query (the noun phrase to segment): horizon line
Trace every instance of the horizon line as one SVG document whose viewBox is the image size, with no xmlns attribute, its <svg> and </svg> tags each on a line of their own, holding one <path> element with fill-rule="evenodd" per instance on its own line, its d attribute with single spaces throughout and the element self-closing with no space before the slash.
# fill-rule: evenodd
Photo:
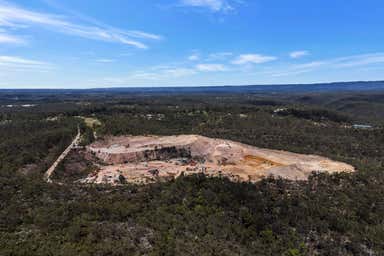
<svg viewBox="0 0 384 256">
<path fill-rule="evenodd" d="M 183 85 L 177 86 L 173 85 L 167 86 L 120 86 L 98 87 L 72 88 L 70 87 L 27 87 L 29 88 L 18 87 L 0 88 L 0 91 L 11 90 L 72 90 L 76 91 L 85 90 L 97 90 L 120 89 L 159 89 L 166 88 L 170 89 L 185 88 L 209 88 L 232 87 L 241 87 L 264 86 L 293 86 L 314 85 L 312 86 L 321 85 L 326 85 L 348 83 L 350 84 L 355 83 L 384 83 L 384 79 L 382 80 L 357 80 L 343 81 L 323 82 L 301 83 L 291 83 L 283 84 L 285 83 L 267 84 L 250 84 L 228 85 Z"/>
</svg>

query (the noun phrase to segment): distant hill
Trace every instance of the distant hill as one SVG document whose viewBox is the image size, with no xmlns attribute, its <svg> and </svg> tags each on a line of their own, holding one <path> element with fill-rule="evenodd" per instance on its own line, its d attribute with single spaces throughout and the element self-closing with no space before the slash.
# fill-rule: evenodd
<svg viewBox="0 0 384 256">
<path fill-rule="evenodd" d="M 384 90 L 384 81 L 358 81 L 354 82 L 343 82 L 327 83 L 305 84 L 298 84 L 254 85 L 228 86 L 210 86 L 182 87 L 184 86 L 176 87 L 132 87 L 110 88 L 78 89 L 0 89 L 0 93 L 39 93 L 43 94 L 62 93 L 72 94 L 73 93 L 79 94 L 86 93 L 285 93 L 287 92 L 292 93 L 315 92 L 334 92 L 341 91 L 339 92 L 358 91 L 379 91 Z"/>
<path fill-rule="evenodd" d="M 162 87 L 140 88 L 115 88 L 95 89 L 91 89 L 91 91 L 98 92 L 133 92 L 162 93 L 166 92 L 171 93 L 261 93 L 265 92 L 268 93 L 291 92 L 291 93 L 298 92 L 314 92 L 351 91 L 384 90 L 384 81 L 365 82 L 345 82 L 329 83 L 307 84 L 293 84 L 261 85 L 252 85 L 230 86 L 216 86 L 194 87 Z"/>
</svg>

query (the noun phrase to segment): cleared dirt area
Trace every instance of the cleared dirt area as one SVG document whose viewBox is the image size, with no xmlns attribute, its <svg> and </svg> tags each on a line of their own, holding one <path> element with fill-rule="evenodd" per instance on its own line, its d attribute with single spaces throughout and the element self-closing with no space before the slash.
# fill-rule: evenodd
<svg viewBox="0 0 384 256">
<path fill-rule="evenodd" d="M 106 164 L 99 167 L 101 168 L 80 181 L 86 183 L 106 183 L 117 184 L 126 182 L 141 183 L 147 183 L 174 178 L 180 175 L 187 175 L 195 173 L 203 173 L 210 176 L 225 176 L 235 181 L 257 181 L 264 177 L 271 175 L 293 180 L 306 180 L 312 172 L 352 172 L 356 169 L 352 166 L 344 163 L 331 160 L 327 158 L 314 155 L 305 155 L 282 151 L 259 148 L 227 140 L 209 138 L 197 135 L 182 135 L 178 136 L 137 136 L 109 137 L 91 144 L 86 150 Z"/>
</svg>

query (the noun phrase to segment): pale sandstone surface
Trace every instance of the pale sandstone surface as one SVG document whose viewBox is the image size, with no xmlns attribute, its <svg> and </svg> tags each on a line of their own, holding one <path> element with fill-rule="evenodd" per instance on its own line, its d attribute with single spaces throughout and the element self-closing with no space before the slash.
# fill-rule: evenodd
<svg viewBox="0 0 384 256">
<path fill-rule="evenodd" d="M 201 172 L 211 176 L 226 176 L 235 181 L 257 181 L 264 177 L 271 175 L 292 180 L 306 180 L 312 172 L 351 172 L 355 171 L 354 167 L 345 163 L 334 161 L 324 157 L 313 155 L 306 155 L 277 150 L 263 149 L 232 141 L 220 139 L 214 139 L 196 135 L 181 135 L 179 136 L 132 136 L 110 137 L 96 142 L 90 145 L 87 150 L 103 161 L 106 165 L 100 166 L 100 170 L 92 174 L 81 182 L 90 183 L 108 183 L 117 184 L 123 180 L 135 183 L 147 183 L 176 177 L 182 174 L 186 175 Z"/>
</svg>

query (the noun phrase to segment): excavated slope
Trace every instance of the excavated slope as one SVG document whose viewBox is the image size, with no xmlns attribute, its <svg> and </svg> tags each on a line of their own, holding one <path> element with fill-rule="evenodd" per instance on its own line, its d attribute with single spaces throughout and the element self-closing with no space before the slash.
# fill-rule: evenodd
<svg viewBox="0 0 384 256">
<path fill-rule="evenodd" d="M 293 180 L 306 180 L 312 172 L 354 172 L 354 167 L 345 163 L 335 161 L 320 156 L 299 154 L 283 151 L 258 148 L 233 141 L 209 138 L 197 135 L 182 135 L 178 136 L 140 136 L 110 137 L 102 141 L 98 141 L 89 146 L 87 149 L 108 165 L 102 167 L 100 171 L 87 178 L 84 182 L 111 183 L 117 183 L 123 178 L 129 182 L 145 183 L 154 181 L 161 177 L 176 177 L 182 173 L 187 174 L 201 172 L 214 176 L 223 175 L 237 181 L 256 181 L 264 177 L 271 175 Z"/>
</svg>

